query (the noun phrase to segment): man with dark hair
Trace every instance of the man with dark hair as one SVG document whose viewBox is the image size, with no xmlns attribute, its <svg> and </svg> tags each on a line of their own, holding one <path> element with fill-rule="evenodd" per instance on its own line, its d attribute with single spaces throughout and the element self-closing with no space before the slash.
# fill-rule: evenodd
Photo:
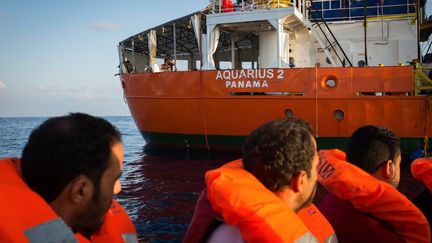
<svg viewBox="0 0 432 243">
<path fill-rule="evenodd" d="M 16 214 L 20 221 L 10 229 L 6 226 L 0 225 L 0 231 L 18 234 L 12 238 L 21 237 L 22 232 L 29 240 L 59 241 L 74 237 L 73 233 L 81 233 L 75 236 L 79 239 L 85 237 L 94 241 L 99 241 L 119 239 L 136 241 L 136 232 L 125 212 L 117 202 L 113 201 L 113 196 L 121 191 L 121 185 L 119 179 L 122 173 L 123 151 L 120 132 L 106 120 L 81 113 L 72 113 L 66 116 L 50 118 L 34 130 L 33 130 L 23 151 L 21 161 L 17 159 L 0 161 L 1 166 L 12 165 L 22 172 L 22 178 L 26 185 L 21 185 L 20 191 L 27 186 L 41 197 L 44 202 L 38 201 L 33 211 L 28 211 L 32 215 Z M 44 219 L 30 224 L 30 230 L 27 222 L 33 214 L 39 216 L 38 211 L 44 210 L 51 214 L 50 209 L 54 212 L 53 217 L 61 217 L 48 220 Z M 19 174 L 7 173 L 6 176 L 13 175 L 16 182 L 20 180 Z M 23 190 L 29 198 L 36 198 L 29 191 Z M 114 217 L 106 213 L 110 210 L 115 210 Z M 124 232 L 119 232 L 116 228 L 120 229 L 129 228 Z M 69 226 L 69 230 L 63 227 L 64 223 Z M 102 228 L 107 232 L 97 232 Z"/>
<path fill-rule="evenodd" d="M 378 180 L 386 182 L 395 188 L 399 185 L 400 175 L 401 154 L 399 138 L 390 130 L 384 127 L 368 125 L 361 127 L 353 133 L 348 143 L 346 151 L 346 161 L 356 166 L 369 174 Z M 342 200 L 332 194 L 328 194 L 321 202 L 319 208 L 332 225 L 340 242 L 403 242 L 403 239 L 391 228 L 389 224 L 374 217 L 370 214 L 357 209 L 348 201 Z M 401 196 L 403 195 L 395 191 Z"/>
<path fill-rule="evenodd" d="M 309 124 L 299 119 L 290 119 L 288 120 L 278 120 L 267 123 L 252 132 L 245 142 L 243 149 L 243 165 L 245 169 L 252 174 L 267 188 L 271 191 L 281 195 L 291 190 L 286 191 L 289 187 L 292 180 L 300 179 L 300 176 L 306 176 L 313 184 L 304 192 L 297 195 L 299 198 L 293 201 L 292 207 L 295 212 L 311 203 L 315 194 L 316 186 L 316 167 L 312 168 L 317 156 L 316 142 L 312 135 L 312 130 Z M 301 197 L 307 196 L 306 199 Z"/>
<path fill-rule="evenodd" d="M 401 155 L 399 138 L 390 130 L 384 127 L 370 125 L 361 127 L 353 133 L 348 143 L 346 154 L 347 161 L 362 169 L 372 175 L 376 178 L 387 182 L 395 188 L 399 185 L 400 175 L 400 171 Z"/>
<path fill-rule="evenodd" d="M 311 128 L 306 122 L 296 119 L 287 119 L 269 122 L 261 126 L 251 133 L 245 142 L 243 149 L 243 159 L 231 162 L 219 168 L 206 173 L 206 182 L 208 192 L 204 191 L 197 204 L 193 218 L 185 237 L 184 242 L 234 242 L 253 241 L 272 241 L 272 239 L 297 240 L 308 242 L 315 242 L 315 239 L 295 213 L 302 208 L 311 204 L 316 189 L 318 160 L 316 144 Z"/>
</svg>

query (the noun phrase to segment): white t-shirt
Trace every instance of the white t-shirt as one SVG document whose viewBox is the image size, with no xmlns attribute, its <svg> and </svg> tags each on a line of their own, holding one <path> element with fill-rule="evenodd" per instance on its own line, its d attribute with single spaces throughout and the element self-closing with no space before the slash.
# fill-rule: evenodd
<svg viewBox="0 0 432 243">
<path fill-rule="evenodd" d="M 233 243 L 243 243 L 245 242 L 242 237 L 242 236 L 238 227 L 236 227 L 229 225 L 225 224 L 221 224 L 220 226 L 216 228 L 214 232 L 212 233 L 207 242 L 208 243 L 228 243 L 226 242 Z"/>
</svg>

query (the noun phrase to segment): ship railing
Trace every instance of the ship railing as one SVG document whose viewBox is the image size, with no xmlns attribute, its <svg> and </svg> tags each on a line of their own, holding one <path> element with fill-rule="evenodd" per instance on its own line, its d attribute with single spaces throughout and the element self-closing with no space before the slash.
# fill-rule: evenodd
<svg viewBox="0 0 432 243">
<path fill-rule="evenodd" d="M 323 6 L 325 1 L 321 1 L 321 3 L 314 3 L 312 10 L 312 15 L 310 19 L 313 19 L 313 16 L 318 18 L 322 18 L 326 21 L 341 21 L 360 20 L 364 19 L 364 12 L 365 10 L 363 6 L 349 7 L 336 7 L 330 8 L 331 4 L 327 4 L 327 6 Z M 411 3 L 410 4 L 408 0 L 406 4 L 381 5 L 378 3 L 374 6 L 367 6 L 366 9 L 367 18 L 370 20 L 377 19 L 385 19 L 406 18 L 410 18 L 415 17 L 415 3 Z M 344 6 L 341 3 L 340 6 Z M 330 1 L 326 1 L 327 3 Z"/>
<path fill-rule="evenodd" d="M 243 0 L 238 4 L 233 4 L 232 7 L 223 7 L 223 0 L 213 0 L 211 3 L 211 14 L 227 13 L 230 12 L 246 11 L 265 10 L 277 8 L 287 8 L 294 7 L 298 9 L 306 17 L 306 8 L 307 0 L 292 0 L 294 1 L 288 0 Z"/>
<path fill-rule="evenodd" d="M 414 82 L 415 91 L 415 96 L 423 92 L 421 91 L 432 91 L 432 80 L 429 78 L 431 77 L 430 72 L 432 72 L 432 66 L 427 66 L 427 64 L 421 65 L 418 63 L 416 63 L 415 74 L 414 72 L 415 78 L 414 77 L 415 83 Z M 425 74 L 429 72 L 429 75 Z"/>
</svg>

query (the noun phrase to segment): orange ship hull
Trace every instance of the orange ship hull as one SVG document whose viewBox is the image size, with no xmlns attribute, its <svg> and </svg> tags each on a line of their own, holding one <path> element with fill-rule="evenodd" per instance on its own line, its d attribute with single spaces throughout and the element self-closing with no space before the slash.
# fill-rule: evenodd
<svg viewBox="0 0 432 243">
<path fill-rule="evenodd" d="M 190 147 L 203 147 L 209 149 L 238 149 L 247 135 L 255 128 L 267 121 L 288 116 L 294 116 L 308 121 L 312 126 L 320 148 L 335 147 L 343 147 L 346 140 L 358 127 L 369 124 L 381 125 L 391 129 L 402 138 L 402 150 L 409 151 L 424 147 L 424 138 L 432 135 L 431 115 L 429 111 L 429 98 L 425 96 L 412 96 L 414 75 L 412 67 L 364 67 L 362 68 L 311 68 L 230 70 L 175 72 L 129 74 L 121 74 L 121 81 L 132 116 L 148 144 Z"/>
</svg>

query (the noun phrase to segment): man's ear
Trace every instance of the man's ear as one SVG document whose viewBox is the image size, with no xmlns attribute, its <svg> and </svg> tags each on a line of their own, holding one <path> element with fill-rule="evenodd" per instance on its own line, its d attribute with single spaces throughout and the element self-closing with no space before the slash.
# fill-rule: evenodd
<svg viewBox="0 0 432 243">
<path fill-rule="evenodd" d="M 304 189 L 307 178 L 307 174 L 304 170 L 301 171 L 291 179 L 291 188 L 295 193 L 300 192 L 302 192 Z"/>
<path fill-rule="evenodd" d="M 94 190 L 94 186 L 92 182 L 88 177 L 83 175 L 79 175 L 70 182 L 70 185 L 69 198 L 73 203 L 78 204 L 85 202 L 86 202 L 91 199 Z"/>
<path fill-rule="evenodd" d="M 386 163 L 386 175 L 388 178 L 389 179 L 393 179 L 395 175 L 395 164 L 392 160 L 388 160 Z"/>
</svg>

